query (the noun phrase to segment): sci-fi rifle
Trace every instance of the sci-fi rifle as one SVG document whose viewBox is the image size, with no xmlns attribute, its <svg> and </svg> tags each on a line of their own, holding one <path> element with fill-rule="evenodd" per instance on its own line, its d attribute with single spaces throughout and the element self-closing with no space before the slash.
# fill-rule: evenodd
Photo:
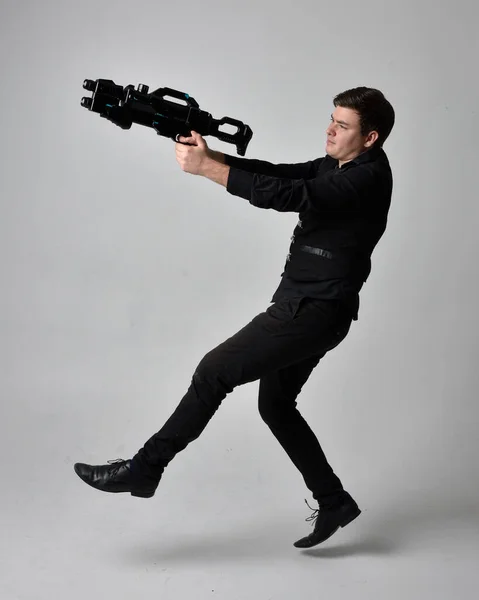
<svg viewBox="0 0 479 600">
<path fill-rule="evenodd" d="M 214 119 L 211 114 L 200 109 L 195 99 L 188 94 L 167 87 L 159 88 L 150 93 L 147 85 L 139 84 L 136 90 L 131 84 L 124 87 L 115 84 L 113 80 L 101 79 L 93 80 L 85 79 L 82 87 L 92 93 L 92 97 L 82 97 L 81 105 L 107 119 L 123 129 L 130 129 L 133 123 L 153 128 L 160 135 L 178 141 L 178 136 L 190 137 L 192 129 L 204 136 L 211 135 L 222 141 L 234 144 L 239 155 L 244 156 L 253 133 L 249 126 L 238 120 L 228 117 Z M 221 125 L 230 125 L 238 129 L 233 134 L 219 130 Z M 166 97 L 176 98 L 185 104 L 166 99 Z"/>
</svg>

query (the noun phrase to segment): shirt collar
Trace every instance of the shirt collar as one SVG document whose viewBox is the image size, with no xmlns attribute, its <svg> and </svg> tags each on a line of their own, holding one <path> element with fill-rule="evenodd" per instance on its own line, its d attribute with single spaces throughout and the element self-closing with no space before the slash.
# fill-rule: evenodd
<svg viewBox="0 0 479 600">
<path fill-rule="evenodd" d="M 380 154 L 384 152 L 381 146 L 374 146 L 368 150 L 363 152 L 353 159 L 347 162 L 344 166 L 351 163 L 359 164 L 372 161 L 377 159 Z M 336 168 L 340 169 L 338 160 L 335 160 L 336 164 Z"/>
</svg>

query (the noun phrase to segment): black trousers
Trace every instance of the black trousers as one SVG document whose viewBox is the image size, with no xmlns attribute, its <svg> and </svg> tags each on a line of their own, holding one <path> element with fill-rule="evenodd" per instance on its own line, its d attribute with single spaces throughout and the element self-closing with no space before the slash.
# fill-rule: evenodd
<svg viewBox="0 0 479 600">
<path fill-rule="evenodd" d="M 326 300 L 306 297 L 295 299 L 284 299 L 269 306 L 266 311 L 257 315 L 244 327 L 204 356 L 195 370 L 188 390 L 173 413 L 160 430 L 151 437 L 132 459 L 132 470 L 158 480 L 167 464 L 193 440 L 199 436 L 226 396 L 237 386 L 259 379 L 259 413 L 302 475 L 307 486 L 316 500 L 325 502 L 334 501 L 343 488 L 341 482 L 332 470 L 316 437 L 297 409 L 297 397 L 312 371 L 324 355 L 339 344 L 349 332 L 352 317 L 338 299 Z"/>
</svg>

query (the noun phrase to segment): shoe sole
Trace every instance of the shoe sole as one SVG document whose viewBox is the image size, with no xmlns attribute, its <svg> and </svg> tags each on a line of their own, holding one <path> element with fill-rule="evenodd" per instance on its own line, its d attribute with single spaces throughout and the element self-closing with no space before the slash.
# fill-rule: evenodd
<svg viewBox="0 0 479 600">
<path fill-rule="evenodd" d="M 132 496 L 144 498 L 149 498 L 153 497 L 155 492 L 130 492 Z"/>
</svg>

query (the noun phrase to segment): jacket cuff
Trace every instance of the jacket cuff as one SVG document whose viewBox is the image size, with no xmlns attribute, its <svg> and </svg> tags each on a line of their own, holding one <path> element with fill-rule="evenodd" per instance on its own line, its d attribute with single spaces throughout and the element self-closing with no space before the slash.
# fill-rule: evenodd
<svg viewBox="0 0 479 600">
<path fill-rule="evenodd" d="M 226 165 L 241 169 L 242 163 L 245 159 L 241 158 L 225 153 L 222 154 L 224 154 L 225 162 Z"/>
<path fill-rule="evenodd" d="M 229 193 L 243 198 L 249 201 L 251 200 L 254 174 L 249 172 L 244 171 L 230 165 L 230 169 L 226 188 Z"/>
</svg>

